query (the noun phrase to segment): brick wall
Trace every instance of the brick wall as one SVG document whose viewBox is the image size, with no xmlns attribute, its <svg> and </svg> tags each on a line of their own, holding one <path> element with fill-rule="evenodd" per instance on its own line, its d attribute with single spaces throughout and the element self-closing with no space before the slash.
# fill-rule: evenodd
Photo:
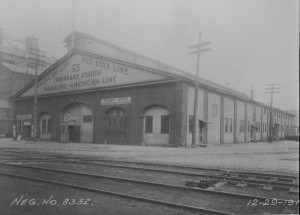
<svg viewBox="0 0 300 215">
<path fill-rule="evenodd" d="M 170 118 L 170 137 L 169 146 L 176 146 L 180 144 L 180 138 L 185 134 L 182 134 L 182 114 L 184 106 L 182 101 L 183 97 L 183 93 L 184 86 L 182 82 L 174 82 L 170 83 L 147 85 L 136 87 L 89 92 L 75 93 L 67 95 L 58 95 L 38 98 L 38 114 L 45 113 L 45 112 L 50 114 L 52 119 L 52 141 L 59 141 L 60 137 L 60 119 L 65 108 L 75 103 L 83 103 L 90 107 L 93 113 L 93 142 L 98 143 L 104 143 L 104 137 L 105 119 L 106 113 L 110 108 L 117 107 L 124 109 L 126 114 L 129 118 L 130 144 L 137 145 L 141 144 L 143 136 L 143 112 L 148 107 L 157 105 L 164 107 L 169 110 Z M 16 115 L 25 114 L 32 114 L 33 110 L 33 99 L 24 99 L 15 101 L 15 123 L 16 121 Z M 118 98 L 121 97 L 131 97 L 131 104 L 113 105 L 101 105 L 101 99 L 108 98 Z"/>
</svg>

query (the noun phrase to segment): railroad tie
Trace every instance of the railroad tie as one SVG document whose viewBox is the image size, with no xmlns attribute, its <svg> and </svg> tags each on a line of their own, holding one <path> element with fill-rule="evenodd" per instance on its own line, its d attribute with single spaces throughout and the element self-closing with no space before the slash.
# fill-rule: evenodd
<svg viewBox="0 0 300 215">
<path fill-rule="evenodd" d="M 246 188 L 248 186 L 247 182 L 246 184 L 244 180 L 241 182 L 236 184 L 235 186 L 243 188 Z"/>
<path fill-rule="evenodd" d="M 269 182 L 268 184 L 263 186 L 262 189 L 265 190 L 269 191 L 273 190 L 273 186 L 269 185 L 271 184 Z"/>
<path fill-rule="evenodd" d="M 290 187 L 289 193 L 299 194 L 299 188 L 292 187 L 291 189 Z"/>
<path fill-rule="evenodd" d="M 228 184 L 228 181 L 224 181 L 226 180 L 222 181 L 221 181 L 217 183 L 212 186 L 207 188 L 207 190 L 214 190 L 218 188 L 227 184 Z"/>
<path fill-rule="evenodd" d="M 282 214 L 295 214 L 296 210 L 295 208 L 291 207 L 285 207 L 281 213 Z"/>
<path fill-rule="evenodd" d="M 273 182 L 274 182 L 278 181 L 278 177 L 271 177 L 269 180 Z"/>
<path fill-rule="evenodd" d="M 255 175 L 250 176 L 248 179 L 253 180 L 257 180 L 257 176 Z"/>
</svg>

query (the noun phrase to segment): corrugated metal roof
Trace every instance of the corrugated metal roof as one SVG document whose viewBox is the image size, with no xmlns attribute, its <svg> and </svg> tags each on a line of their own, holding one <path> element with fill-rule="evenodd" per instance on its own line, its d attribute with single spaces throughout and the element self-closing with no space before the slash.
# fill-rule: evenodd
<svg viewBox="0 0 300 215">
<path fill-rule="evenodd" d="M 12 107 L 9 102 L 10 101 L 4 100 L 0 100 L 0 108 L 11 109 L 12 109 Z"/>
</svg>

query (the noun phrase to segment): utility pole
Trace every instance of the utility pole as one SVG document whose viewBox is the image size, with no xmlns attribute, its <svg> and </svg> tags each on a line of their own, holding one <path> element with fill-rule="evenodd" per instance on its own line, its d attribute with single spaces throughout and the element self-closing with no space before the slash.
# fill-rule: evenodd
<svg viewBox="0 0 300 215">
<path fill-rule="evenodd" d="M 273 138 L 273 109 L 272 111 L 273 103 L 273 94 L 276 93 L 281 93 L 278 91 L 280 88 L 279 83 L 272 83 L 270 84 L 265 84 L 267 85 L 265 89 L 267 94 L 271 94 L 270 109 L 270 113 L 269 130 L 269 138 L 268 138 L 270 143 L 272 142 Z"/>
<path fill-rule="evenodd" d="M 73 17 L 72 22 L 72 45 L 71 46 L 73 50 L 74 47 L 74 41 L 75 31 L 74 33 L 75 25 L 75 0 L 73 0 L 73 15 L 72 19 Z"/>
<path fill-rule="evenodd" d="M 209 48 L 200 49 L 203 47 L 212 43 L 208 41 L 202 43 L 201 40 L 202 35 L 200 31 L 199 33 L 198 44 L 196 44 L 188 47 L 191 49 L 195 49 L 197 50 L 188 53 L 189 55 L 193 55 L 196 54 L 196 69 L 195 84 L 194 107 L 193 126 L 192 139 L 192 143 L 191 147 L 194 148 L 196 144 L 196 138 L 197 130 L 196 132 L 197 126 L 197 121 L 198 115 L 197 117 L 198 101 L 198 93 L 199 79 L 199 75 L 200 57 L 201 52 L 210 51 L 212 50 Z"/>
<path fill-rule="evenodd" d="M 41 53 L 46 53 L 38 49 L 29 48 L 28 53 L 31 56 L 28 56 L 28 66 L 29 66 L 35 69 L 35 73 L 34 92 L 34 104 L 33 117 L 34 121 L 33 128 L 33 139 L 36 143 L 37 139 L 37 127 L 38 123 L 37 114 L 37 91 L 38 73 L 38 68 L 44 65 L 44 61 L 40 58 L 45 56 L 40 54 Z"/>
</svg>

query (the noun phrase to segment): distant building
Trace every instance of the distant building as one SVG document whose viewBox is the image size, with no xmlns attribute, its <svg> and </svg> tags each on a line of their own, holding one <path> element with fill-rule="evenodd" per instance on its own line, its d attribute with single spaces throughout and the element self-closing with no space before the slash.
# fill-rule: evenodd
<svg viewBox="0 0 300 215">
<path fill-rule="evenodd" d="M 75 47 L 71 48 L 72 33 L 66 39 L 68 53 L 47 69 L 39 76 L 38 85 L 38 137 L 42 140 L 49 140 L 65 142 L 88 142 L 112 144 L 133 145 L 180 146 L 190 147 L 192 142 L 193 118 L 194 108 L 195 76 L 163 63 L 81 32 L 75 32 Z M 236 143 L 255 141 L 267 141 L 270 135 L 275 139 L 284 139 L 293 126 L 294 115 L 279 109 L 258 102 L 243 93 L 239 92 L 216 83 L 200 78 L 198 92 L 198 109 L 196 145 Z M 16 94 L 14 98 L 15 111 L 13 120 L 18 132 L 24 139 L 32 135 L 33 106 L 32 100 L 34 94 L 33 81 Z M 274 119 L 270 120 L 271 115 Z"/>
<path fill-rule="evenodd" d="M 5 33 L 4 32 L 3 28 L 0 28 L 0 100 L 6 101 L 5 103 L 11 103 L 10 99 L 13 95 L 27 84 L 34 79 L 35 69 L 32 65 L 29 64 L 29 49 L 39 49 L 38 39 L 31 36 L 25 39 L 21 38 L 18 38 L 13 35 Z M 44 62 L 43 66 L 38 68 L 38 74 L 42 73 L 42 72 L 57 60 L 53 57 L 46 56 L 43 58 Z M 5 124 L 8 125 L 7 123 L 2 122 L 2 120 L 7 120 L 0 117 L 1 125 Z M 11 126 L 4 131 L 12 131 Z"/>
<path fill-rule="evenodd" d="M 294 124 L 292 133 L 289 133 L 290 136 L 299 136 L 299 110 L 287 110 L 285 111 L 291 114 L 295 115 Z"/>
<path fill-rule="evenodd" d="M 0 100 L 0 136 L 12 135 L 13 116 L 13 109 L 10 103 L 6 100 Z"/>
</svg>

